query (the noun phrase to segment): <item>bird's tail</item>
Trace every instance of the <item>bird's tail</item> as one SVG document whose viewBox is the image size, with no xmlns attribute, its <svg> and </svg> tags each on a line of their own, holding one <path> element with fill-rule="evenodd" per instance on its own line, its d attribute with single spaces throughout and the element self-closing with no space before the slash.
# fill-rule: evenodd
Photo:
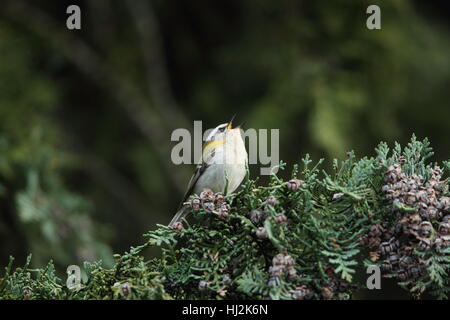
<svg viewBox="0 0 450 320">
<path fill-rule="evenodd" d="M 180 208 L 174 216 L 169 224 L 169 227 L 173 227 L 175 223 L 181 221 L 189 212 L 189 206 L 187 206 L 185 205 Z"/>
</svg>

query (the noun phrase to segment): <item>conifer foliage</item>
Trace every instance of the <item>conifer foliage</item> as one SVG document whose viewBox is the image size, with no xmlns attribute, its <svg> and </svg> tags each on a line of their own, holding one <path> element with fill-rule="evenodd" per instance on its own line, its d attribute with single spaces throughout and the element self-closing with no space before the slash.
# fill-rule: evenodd
<svg viewBox="0 0 450 320">
<path fill-rule="evenodd" d="M 36 269 L 30 268 L 30 258 L 23 267 L 12 269 L 13 258 L 0 279 L 0 297 L 6 299 L 296 299 L 351 299 L 358 290 L 367 284 L 354 274 L 368 265 L 379 265 L 384 277 L 393 277 L 417 299 L 426 291 L 438 298 L 446 298 L 450 287 L 448 276 L 450 261 L 449 221 L 450 205 L 447 176 L 450 168 L 450 161 L 439 166 L 428 161 L 432 153 L 428 140 L 418 141 L 414 137 L 404 149 L 396 144 L 392 151 L 382 142 L 376 150 L 376 156 L 357 159 L 353 152 L 349 152 L 345 161 L 334 160 L 331 172 L 323 170 L 321 161 L 315 163 L 307 156 L 297 165 L 293 166 L 290 181 L 284 181 L 274 173 L 268 185 L 260 186 L 257 181 L 247 177 L 237 193 L 227 196 L 207 190 L 189 200 L 191 207 L 191 216 L 172 228 L 162 225 L 145 234 L 146 242 L 122 255 L 115 255 L 115 266 L 109 270 L 99 263 L 85 263 L 84 269 L 88 275 L 77 289 L 67 289 L 66 280 L 58 277 L 51 262 L 44 268 Z M 143 250 L 152 245 L 161 248 L 162 258 L 147 260 L 143 256 Z M 280 163 L 280 169 L 286 170 L 286 163 Z"/>
</svg>

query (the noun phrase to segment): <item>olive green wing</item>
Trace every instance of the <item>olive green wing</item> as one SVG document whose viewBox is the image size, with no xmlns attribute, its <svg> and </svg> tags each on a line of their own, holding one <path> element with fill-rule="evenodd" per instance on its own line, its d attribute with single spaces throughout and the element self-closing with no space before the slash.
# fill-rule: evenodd
<svg viewBox="0 0 450 320">
<path fill-rule="evenodd" d="M 211 160 L 214 156 L 215 152 L 213 149 L 210 153 L 209 152 L 206 160 L 203 156 L 204 156 L 203 152 L 210 142 L 208 142 L 203 145 L 202 152 L 202 163 L 197 166 L 195 171 L 189 182 L 188 187 L 186 191 L 178 208 L 179 210 L 183 205 L 183 204 L 188 198 L 192 193 L 199 178 L 205 171 L 209 166 L 210 159 Z"/>
<path fill-rule="evenodd" d="M 186 191 L 178 208 L 179 210 L 183 205 L 184 203 L 192 193 L 198 180 L 200 176 L 204 173 L 208 166 L 208 164 L 204 162 L 203 162 L 197 166 L 195 171 L 189 182 L 188 187 Z"/>
<path fill-rule="evenodd" d="M 189 213 L 189 206 L 185 206 L 184 204 L 185 202 L 192 193 L 199 178 L 207 168 L 209 166 L 205 163 L 202 163 L 197 166 L 195 171 L 189 182 L 187 190 L 185 193 L 176 213 L 169 224 L 169 227 L 172 227 Z"/>
</svg>

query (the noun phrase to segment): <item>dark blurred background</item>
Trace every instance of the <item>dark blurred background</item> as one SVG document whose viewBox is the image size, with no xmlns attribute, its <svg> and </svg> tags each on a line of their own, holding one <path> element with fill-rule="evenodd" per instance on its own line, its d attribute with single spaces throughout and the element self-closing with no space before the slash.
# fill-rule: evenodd
<svg viewBox="0 0 450 320">
<path fill-rule="evenodd" d="M 193 129 L 193 120 L 202 120 L 204 130 L 227 121 L 233 114 L 249 128 L 280 128 L 280 158 L 291 166 L 308 152 L 314 157 L 343 158 L 347 151 L 354 149 L 358 156 L 373 155 L 373 150 L 380 140 L 406 143 L 414 132 L 420 138 L 429 137 L 435 148 L 435 161 L 449 158 L 450 70 L 449 6 L 443 1 L 364 1 L 360 0 L 268 1 L 165 1 L 121 0 L 67 1 L 1 0 L 0 5 L 0 266 L 4 266 L 10 254 L 21 260 L 32 251 L 34 264 L 41 265 L 52 258 L 59 267 L 100 259 L 108 265 L 112 263 L 112 252 L 120 252 L 143 242 L 141 235 L 158 223 L 167 224 L 176 208 L 194 167 L 172 165 L 170 133 L 176 128 Z M 66 7 L 77 3 L 82 9 L 82 30 L 70 31 L 66 28 Z M 368 30 L 366 9 L 371 3 L 381 6 L 381 30 Z M 252 177 L 258 176 L 258 165 L 252 165 Z"/>
</svg>

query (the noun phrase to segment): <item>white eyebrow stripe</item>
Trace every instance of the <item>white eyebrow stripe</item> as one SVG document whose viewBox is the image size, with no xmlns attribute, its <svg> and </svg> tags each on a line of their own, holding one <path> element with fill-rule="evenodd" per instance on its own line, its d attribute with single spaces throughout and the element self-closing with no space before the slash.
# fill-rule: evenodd
<svg viewBox="0 0 450 320">
<path fill-rule="evenodd" d="M 206 140 L 206 141 L 210 141 L 213 136 L 217 133 L 218 129 L 218 127 L 214 129 L 208 136 Z"/>
<path fill-rule="evenodd" d="M 228 125 L 225 123 L 226 124 L 222 124 L 218 126 L 214 129 L 212 131 L 208 136 L 206 140 L 207 141 L 211 141 L 211 140 L 217 133 L 219 129 L 224 128 Z"/>
</svg>

